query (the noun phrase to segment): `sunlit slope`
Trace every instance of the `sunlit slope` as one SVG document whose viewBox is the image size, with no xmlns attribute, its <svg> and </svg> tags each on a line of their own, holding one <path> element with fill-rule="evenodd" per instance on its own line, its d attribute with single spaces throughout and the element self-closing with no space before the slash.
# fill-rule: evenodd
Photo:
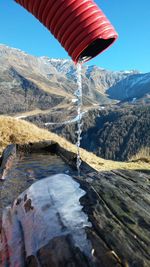
<svg viewBox="0 0 150 267">
<path fill-rule="evenodd" d="M 0 149 L 1 153 L 2 151 L 8 144 L 12 143 L 25 144 L 31 142 L 35 142 L 39 141 L 50 140 L 56 142 L 61 146 L 67 150 L 76 153 L 76 150 L 77 152 L 76 146 L 70 143 L 63 138 L 53 133 L 46 131 L 48 130 L 41 129 L 34 125 L 28 122 L 22 120 L 18 120 L 14 118 L 6 116 L 1 116 L 0 119 Z M 128 163 L 111 161 L 102 159 L 91 153 L 90 153 L 83 149 L 81 149 L 81 155 L 82 159 L 95 169 L 100 170 L 123 169 L 148 169 L 150 168 L 149 163 L 143 162 Z"/>
</svg>

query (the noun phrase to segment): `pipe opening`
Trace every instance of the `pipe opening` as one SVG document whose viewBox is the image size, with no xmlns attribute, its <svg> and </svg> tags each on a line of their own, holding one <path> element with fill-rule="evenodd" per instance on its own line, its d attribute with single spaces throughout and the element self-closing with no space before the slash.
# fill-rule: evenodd
<svg viewBox="0 0 150 267">
<path fill-rule="evenodd" d="M 98 39 L 92 42 L 80 55 L 78 59 L 78 62 L 83 63 L 93 58 L 103 51 L 104 50 L 114 42 L 115 38 L 106 39 L 102 39 L 98 38 Z"/>
</svg>

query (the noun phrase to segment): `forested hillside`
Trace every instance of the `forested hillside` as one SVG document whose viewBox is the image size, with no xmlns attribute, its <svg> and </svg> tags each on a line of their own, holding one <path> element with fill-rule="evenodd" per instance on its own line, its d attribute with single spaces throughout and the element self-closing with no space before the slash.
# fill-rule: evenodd
<svg viewBox="0 0 150 267">
<path fill-rule="evenodd" d="M 84 115 L 83 122 L 83 131 L 82 135 L 81 146 L 89 151 L 93 151 L 97 155 L 107 159 L 120 160 L 124 161 L 129 159 L 143 148 L 150 147 L 150 106 L 149 105 L 145 106 L 128 106 L 121 108 L 109 109 L 100 111 L 96 110 L 90 111 Z M 76 142 L 76 124 L 70 124 L 57 127 L 49 126 L 49 128 L 65 137 L 69 140 L 74 143 Z"/>
<path fill-rule="evenodd" d="M 145 107 L 138 107 L 132 108 L 128 107 L 120 110 L 112 111 L 107 111 L 101 116 L 96 118 L 95 125 L 91 126 L 87 131 L 84 130 L 83 136 L 82 147 L 94 152 L 98 155 L 103 157 L 107 159 L 122 160 L 128 160 L 139 151 L 142 147 L 146 147 L 150 146 L 150 106 Z"/>
</svg>

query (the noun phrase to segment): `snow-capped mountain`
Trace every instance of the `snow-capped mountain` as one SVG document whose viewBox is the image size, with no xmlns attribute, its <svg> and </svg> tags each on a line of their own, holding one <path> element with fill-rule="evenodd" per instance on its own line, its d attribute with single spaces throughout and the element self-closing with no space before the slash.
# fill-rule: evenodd
<svg viewBox="0 0 150 267">
<path fill-rule="evenodd" d="M 135 102 L 136 100 L 146 98 L 146 99 L 150 98 L 150 73 L 143 73 L 145 74 L 138 73 L 137 74 L 133 74 L 118 82 L 107 90 L 108 95 L 113 99 L 130 101 Z"/>
<path fill-rule="evenodd" d="M 18 49 L 8 47 L 4 45 L 0 45 L 0 92 L 1 96 L 0 101 L 1 104 L 0 113 L 11 113 L 37 109 L 45 110 L 61 104 L 66 105 L 72 103 L 73 95 L 77 87 L 76 78 L 76 67 L 71 60 L 63 59 L 51 59 L 47 57 L 38 57 L 32 56 Z M 85 106 L 90 106 L 93 104 L 102 105 L 116 103 L 120 101 L 126 101 L 135 102 L 140 99 L 149 99 L 150 91 L 150 73 L 142 74 L 135 71 L 111 71 L 100 68 L 96 66 L 91 66 L 83 65 L 82 70 L 83 96 L 83 102 Z"/>
</svg>

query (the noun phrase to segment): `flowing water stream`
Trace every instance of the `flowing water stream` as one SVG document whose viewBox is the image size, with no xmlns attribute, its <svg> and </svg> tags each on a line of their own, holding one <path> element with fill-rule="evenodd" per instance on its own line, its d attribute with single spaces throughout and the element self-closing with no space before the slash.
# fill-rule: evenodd
<svg viewBox="0 0 150 267">
<path fill-rule="evenodd" d="M 75 118 L 68 120 L 67 120 L 63 122 L 49 122 L 45 123 L 45 126 L 54 125 L 64 125 L 72 123 L 77 123 L 77 130 L 76 132 L 77 136 L 77 140 L 76 144 L 77 148 L 77 160 L 76 165 L 77 163 L 78 176 L 80 176 L 80 168 L 82 161 L 81 162 L 80 149 L 82 129 L 82 118 L 83 114 L 82 109 L 82 72 L 82 64 L 80 63 L 83 63 L 84 62 L 79 63 L 75 66 L 76 70 L 76 78 L 77 88 L 75 92 L 74 93 L 75 98 L 73 99 L 72 100 L 73 104 L 74 102 L 76 106 L 77 104 L 77 114 Z"/>
<path fill-rule="evenodd" d="M 77 98 L 77 118 L 78 116 L 77 125 L 77 144 L 76 142 L 77 150 L 77 164 L 78 176 L 80 176 L 80 166 L 82 161 L 81 160 L 80 151 L 80 147 L 82 130 L 82 82 L 81 69 L 82 71 L 81 65 L 79 62 L 77 65 L 77 87 L 78 85 L 77 89 L 74 94 Z"/>
<path fill-rule="evenodd" d="M 77 88 L 75 92 L 74 93 L 75 98 L 73 100 L 72 98 L 72 103 L 75 103 L 75 108 L 77 105 L 77 115 L 73 119 L 62 121 L 64 122 L 47 122 L 46 121 L 45 126 L 54 125 L 64 125 L 72 123 L 77 123 L 77 130 L 76 132 L 77 136 L 77 140 L 76 144 L 77 148 L 77 163 L 78 176 L 80 176 L 80 170 L 81 162 L 80 149 L 82 129 L 82 118 L 83 114 L 82 109 L 82 72 L 82 65 L 83 61 L 80 62 L 76 64 L 78 65 L 75 65 L 76 71 L 76 78 Z M 27 94 L 25 91 L 25 103 L 27 100 Z M 21 117 L 16 117 L 19 119 L 26 117 L 27 116 L 19 116 Z"/>
</svg>

